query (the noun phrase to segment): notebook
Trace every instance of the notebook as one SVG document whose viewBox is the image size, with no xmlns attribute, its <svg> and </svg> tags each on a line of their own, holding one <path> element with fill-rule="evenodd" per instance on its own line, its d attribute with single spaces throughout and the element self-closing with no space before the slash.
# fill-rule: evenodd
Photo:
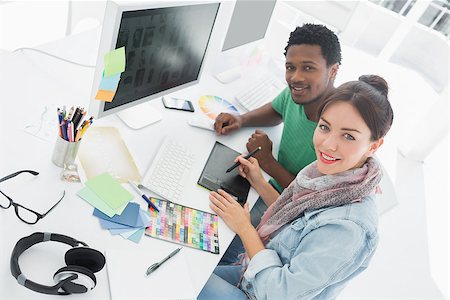
<svg viewBox="0 0 450 300">
<path fill-rule="evenodd" d="M 147 277 L 145 273 L 148 267 L 153 263 L 158 262 L 169 254 L 173 250 L 177 248 L 174 244 L 173 249 L 169 249 L 166 253 L 161 253 L 149 250 L 142 251 L 142 249 L 130 252 L 125 250 L 113 249 L 106 251 L 106 260 L 111 296 L 111 300 L 135 300 L 139 299 L 146 300 L 156 299 L 161 300 L 168 299 L 172 300 L 177 299 L 196 299 L 194 289 L 191 281 L 185 254 L 184 249 L 168 260 L 155 271 Z"/>
<path fill-rule="evenodd" d="M 240 176 L 237 168 L 226 174 L 227 169 L 234 164 L 234 160 L 238 156 L 242 154 L 216 141 L 198 181 L 199 185 L 208 189 L 215 191 L 220 188 L 224 190 L 235 197 L 236 199 L 241 205 L 245 204 L 249 192 L 250 186 L 249 182 L 244 178 Z"/>
</svg>

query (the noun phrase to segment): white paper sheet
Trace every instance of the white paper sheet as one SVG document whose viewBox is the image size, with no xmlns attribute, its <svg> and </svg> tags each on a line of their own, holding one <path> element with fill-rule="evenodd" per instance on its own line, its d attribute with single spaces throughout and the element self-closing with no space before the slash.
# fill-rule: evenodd
<svg viewBox="0 0 450 300">
<path fill-rule="evenodd" d="M 124 250 L 113 249 L 106 252 L 106 260 L 111 296 L 112 300 L 162 299 L 196 299 L 183 249 L 178 253 L 167 261 L 147 277 L 145 273 L 148 267 L 152 264 L 161 260 L 171 252 L 166 253 L 136 252 L 128 252 Z"/>
</svg>

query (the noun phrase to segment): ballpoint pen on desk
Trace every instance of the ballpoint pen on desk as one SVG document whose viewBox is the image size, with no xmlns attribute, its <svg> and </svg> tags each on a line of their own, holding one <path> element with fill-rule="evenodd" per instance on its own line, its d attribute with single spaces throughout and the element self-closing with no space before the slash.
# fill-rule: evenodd
<svg viewBox="0 0 450 300">
<path fill-rule="evenodd" d="M 169 259 L 171 258 L 179 252 L 182 248 L 182 247 L 176 249 L 172 252 L 166 257 L 159 262 L 157 263 L 155 263 L 148 267 L 148 268 L 145 274 L 147 276 L 149 275 L 157 269 L 164 263 Z"/>
<path fill-rule="evenodd" d="M 129 180 L 128 181 L 128 182 L 133 189 L 149 204 L 155 211 L 159 212 L 159 210 L 150 200 L 138 187 L 135 183 Z"/>
<path fill-rule="evenodd" d="M 247 159 L 254 155 L 259 151 L 261 150 L 261 147 L 259 147 L 257 148 L 245 156 L 243 157 L 246 159 Z M 240 162 L 235 162 L 237 163 L 234 163 L 231 167 L 226 170 L 226 173 L 229 173 L 230 172 L 240 165 Z"/>
</svg>

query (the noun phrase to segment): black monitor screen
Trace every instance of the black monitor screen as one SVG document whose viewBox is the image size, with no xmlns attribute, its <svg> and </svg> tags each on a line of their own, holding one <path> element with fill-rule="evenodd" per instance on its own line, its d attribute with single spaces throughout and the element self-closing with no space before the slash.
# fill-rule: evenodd
<svg viewBox="0 0 450 300">
<path fill-rule="evenodd" d="M 116 93 L 112 102 L 105 102 L 104 111 L 108 110 L 151 95 L 197 80 L 199 75 L 215 20 L 219 7 L 219 3 L 170 7 L 129 11 L 123 12 L 115 49 L 125 46 L 126 62 L 126 68 L 122 74 Z"/>
</svg>

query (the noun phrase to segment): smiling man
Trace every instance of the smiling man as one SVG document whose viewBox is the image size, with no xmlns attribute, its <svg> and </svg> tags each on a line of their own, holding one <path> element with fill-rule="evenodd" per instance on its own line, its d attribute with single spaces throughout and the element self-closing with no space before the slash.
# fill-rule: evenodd
<svg viewBox="0 0 450 300">
<path fill-rule="evenodd" d="M 240 116 L 223 113 L 219 114 L 214 125 L 216 133 L 220 135 L 226 135 L 244 126 L 274 126 L 284 122 L 277 160 L 272 153 L 272 142 L 264 131 L 257 129 L 248 140 L 246 145 L 249 152 L 259 147 L 263 148 L 255 156 L 258 160 L 260 167 L 272 177 L 270 182 L 280 194 L 292 181 L 299 171 L 316 159 L 313 141 L 313 136 L 318 120 L 318 109 L 326 95 L 334 89 L 334 82 L 341 60 L 341 50 L 338 38 L 333 32 L 323 25 L 305 24 L 301 27 L 297 27 L 290 35 L 285 51 L 285 76 L 288 87 L 284 90 L 271 102 L 257 109 Z M 222 258 L 219 264 L 230 264 L 238 261 L 238 255 L 244 251 L 243 245 L 238 236 L 236 236 Z M 267 208 L 267 204 L 259 197 L 251 211 L 251 222 L 255 227 L 259 224 L 261 217 Z"/>
<path fill-rule="evenodd" d="M 258 160 L 261 168 L 272 177 L 271 183 L 280 192 L 287 187 L 301 169 L 316 159 L 315 155 L 312 138 L 318 120 L 317 109 L 327 93 L 334 89 L 334 82 L 341 60 L 341 49 L 337 36 L 325 26 L 313 24 L 305 24 L 291 32 L 285 51 L 285 76 L 288 87 L 270 103 L 240 116 L 223 113 L 217 117 L 214 126 L 217 134 L 226 135 L 244 126 L 274 126 L 284 121 L 284 126 L 277 159 L 272 155 L 272 143 L 268 136 L 262 131 L 257 129 L 248 140 L 247 148 L 250 152 L 261 145 L 262 150 L 255 156 Z"/>
</svg>

